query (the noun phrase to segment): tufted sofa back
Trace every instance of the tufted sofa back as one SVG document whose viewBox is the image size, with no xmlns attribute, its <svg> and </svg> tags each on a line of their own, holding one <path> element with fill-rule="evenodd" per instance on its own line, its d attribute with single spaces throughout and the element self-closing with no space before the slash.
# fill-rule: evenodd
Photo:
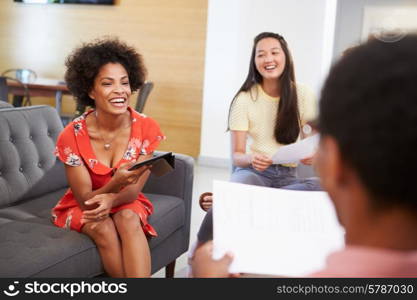
<svg viewBox="0 0 417 300">
<path fill-rule="evenodd" d="M 10 104 L 4 101 L 0 101 L 0 109 L 7 108 L 13 108 L 13 105 Z M 0 100 L 2 100 L 1 98 Z"/>
<path fill-rule="evenodd" d="M 17 202 L 23 201 L 49 193 L 68 186 L 63 165 L 53 154 L 57 137 L 63 128 L 61 121 L 55 109 L 49 106 L 37 106 L 0 109 L 0 207 L 9 206 Z"/>
</svg>

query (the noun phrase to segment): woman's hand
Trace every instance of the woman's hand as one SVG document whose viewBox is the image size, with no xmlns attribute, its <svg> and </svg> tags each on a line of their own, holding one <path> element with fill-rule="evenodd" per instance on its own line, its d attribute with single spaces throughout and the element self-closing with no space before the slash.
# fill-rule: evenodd
<svg viewBox="0 0 417 300">
<path fill-rule="evenodd" d="M 236 274 L 230 274 L 228 270 L 233 258 L 232 254 L 228 253 L 222 258 L 219 260 L 212 260 L 213 243 L 210 241 L 197 248 L 191 263 L 192 267 L 192 273 L 193 277 L 201 278 L 210 277 L 218 278 L 225 277 L 236 277 Z"/>
<path fill-rule="evenodd" d="M 95 207 L 95 208 L 83 211 L 83 214 L 81 219 L 81 223 L 85 224 L 85 223 L 101 221 L 108 217 L 113 206 L 113 202 L 116 194 L 106 193 L 108 194 L 100 194 L 95 196 L 89 200 L 85 201 L 85 205 L 89 207 Z"/>
<path fill-rule="evenodd" d="M 212 206 L 213 204 L 213 194 L 210 192 L 206 192 L 202 194 L 201 194 L 199 199 L 199 203 L 202 209 L 207 212 Z"/>
<path fill-rule="evenodd" d="M 113 181 L 122 188 L 123 187 L 133 184 L 135 184 L 143 173 L 150 169 L 150 166 L 144 166 L 139 168 L 135 170 L 129 171 L 128 169 L 136 163 L 137 162 L 130 162 L 121 165 L 114 174 L 112 178 Z"/>
<path fill-rule="evenodd" d="M 253 168 L 258 171 L 263 171 L 267 169 L 272 163 L 272 159 L 265 155 L 259 154 L 252 154 L 250 160 L 250 162 Z"/>
<path fill-rule="evenodd" d="M 313 155 L 302 159 L 301 158 L 300 162 L 305 165 L 312 165 L 314 162 L 316 154 Z"/>
</svg>

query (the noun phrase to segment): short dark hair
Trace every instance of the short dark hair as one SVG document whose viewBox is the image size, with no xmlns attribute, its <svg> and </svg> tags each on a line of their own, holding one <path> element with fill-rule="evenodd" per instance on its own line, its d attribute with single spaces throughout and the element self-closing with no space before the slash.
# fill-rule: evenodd
<svg viewBox="0 0 417 300">
<path fill-rule="evenodd" d="M 322 134 L 332 136 L 339 145 L 342 157 L 355 171 L 373 199 L 376 206 L 383 207 L 399 206 L 417 208 L 416 186 L 417 156 L 417 35 L 409 35 L 396 42 L 389 43 L 373 39 L 349 52 L 332 68 L 323 88 L 320 103 L 319 128 Z"/>
<path fill-rule="evenodd" d="M 65 64 L 67 68 L 65 75 L 65 80 L 70 91 L 76 100 L 78 104 L 95 107 L 95 101 L 88 96 L 94 84 L 94 80 L 102 66 L 108 63 L 120 63 L 127 71 L 132 92 L 136 91 L 143 85 L 147 72 L 143 62 L 142 56 L 133 48 L 115 38 L 97 39 L 90 43 L 86 43 L 75 49 L 67 58 Z"/>
</svg>

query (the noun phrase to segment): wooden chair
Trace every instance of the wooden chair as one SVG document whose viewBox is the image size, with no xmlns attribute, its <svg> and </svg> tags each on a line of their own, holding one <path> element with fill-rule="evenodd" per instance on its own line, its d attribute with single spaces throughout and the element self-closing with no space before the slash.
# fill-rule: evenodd
<svg viewBox="0 0 417 300">
<path fill-rule="evenodd" d="M 0 77 L 0 100 L 7 102 L 8 102 L 8 92 L 7 79 L 4 77 Z"/>
<path fill-rule="evenodd" d="M 8 88 L 7 80 L 9 80 L 17 82 L 24 88 L 24 95 L 22 96 L 14 95 L 13 102 L 13 106 L 17 107 L 26 105 L 30 106 L 31 104 L 29 91 L 26 84 L 19 80 L 19 79 L 7 76 L 0 76 L 0 100 L 7 102 L 8 102 L 9 86 Z"/>
<path fill-rule="evenodd" d="M 141 113 L 143 112 L 146 101 L 149 95 L 152 90 L 154 85 L 153 82 L 148 81 L 143 84 L 143 85 L 140 89 L 137 98 L 136 107 L 135 105 L 135 110 Z M 80 104 L 76 106 L 76 111 L 74 117 L 75 118 L 81 115 L 85 112 L 87 106 Z"/>
<path fill-rule="evenodd" d="M 24 87 L 25 95 L 13 95 L 13 106 L 17 107 L 27 105 L 31 105 L 30 97 L 28 89 L 25 83 L 31 82 L 36 80 L 37 76 L 36 72 L 30 69 L 12 68 L 14 69 L 8 69 L 2 72 L 1 76 L 6 79 L 0 82 L 0 99 L 4 97 L 4 95 L 8 95 L 7 80 L 12 80 L 17 82 Z M 9 100 L 6 96 L 5 101 Z"/>
<path fill-rule="evenodd" d="M 137 101 L 136 105 L 135 110 L 141 113 L 143 112 L 146 101 L 149 95 L 152 90 L 154 85 L 153 82 L 149 81 L 146 81 L 140 89 L 138 94 Z"/>
</svg>

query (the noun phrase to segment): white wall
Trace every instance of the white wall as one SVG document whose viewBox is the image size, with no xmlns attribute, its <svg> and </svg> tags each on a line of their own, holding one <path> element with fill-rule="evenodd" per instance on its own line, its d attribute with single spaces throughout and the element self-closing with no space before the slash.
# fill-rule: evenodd
<svg viewBox="0 0 417 300">
<path fill-rule="evenodd" d="M 338 0 L 337 7 L 337 14 L 335 28 L 335 36 L 333 56 L 336 60 L 346 48 L 359 44 L 363 40 L 362 31 L 363 33 L 364 14 L 367 7 L 380 8 L 389 7 L 395 18 L 397 8 L 398 9 L 403 10 L 403 9 L 407 10 L 411 9 L 410 13 L 412 14 L 417 7 L 417 0 Z M 396 9 L 391 9 L 395 7 Z"/>
<path fill-rule="evenodd" d="M 243 82 L 247 74 L 253 39 L 257 34 L 263 31 L 270 31 L 280 33 L 287 40 L 295 62 L 297 80 L 309 86 L 318 94 L 322 80 L 327 72 L 331 61 L 337 0 L 272 0 L 209 0 L 205 68 L 200 162 L 206 164 L 224 164 L 230 158 L 230 147 L 229 134 L 226 130 L 229 105 L 233 97 Z"/>
</svg>

